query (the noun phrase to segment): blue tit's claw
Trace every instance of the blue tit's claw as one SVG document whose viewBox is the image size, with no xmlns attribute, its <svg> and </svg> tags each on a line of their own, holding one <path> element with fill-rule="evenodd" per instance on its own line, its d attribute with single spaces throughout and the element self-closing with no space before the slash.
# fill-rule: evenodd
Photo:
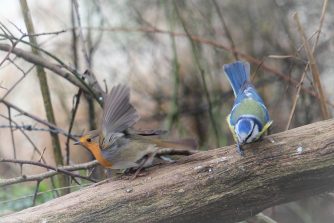
<svg viewBox="0 0 334 223">
<path fill-rule="evenodd" d="M 244 156 L 244 151 L 240 144 L 238 142 L 237 145 L 237 152 L 242 156 Z"/>
</svg>

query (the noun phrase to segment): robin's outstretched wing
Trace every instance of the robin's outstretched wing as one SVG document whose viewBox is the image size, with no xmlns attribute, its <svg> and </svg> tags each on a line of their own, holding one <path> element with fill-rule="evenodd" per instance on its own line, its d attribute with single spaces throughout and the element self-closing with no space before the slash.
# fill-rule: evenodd
<svg viewBox="0 0 334 223">
<path fill-rule="evenodd" d="M 101 126 L 100 140 L 109 141 L 108 137 L 109 137 L 114 133 L 121 133 L 128 128 L 134 125 L 138 121 L 139 117 L 137 112 L 130 102 L 130 90 L 127 86 L 123 85 L 118 85 L 113 87 L 110 93 L 106 97 L 104 101 L 104 105 L 103 114 L 100 126 Z"/>
</svg>

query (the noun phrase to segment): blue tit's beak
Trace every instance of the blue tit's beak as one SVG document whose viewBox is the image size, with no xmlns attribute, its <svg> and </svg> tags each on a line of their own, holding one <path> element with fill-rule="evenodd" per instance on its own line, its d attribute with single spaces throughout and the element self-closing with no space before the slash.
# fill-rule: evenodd
<svg viewBox="0 0 334 223">
<path fill-rule="evenodd" d="M 242 156 L 244 156 L 244 151 L 240 144 L 239 143 L 238 141 L 237 143 L 237 152 Z"/>
<path fill-rule="evenodd" d="M 80 145 L 80 141 L 76 141 L 78 142 L 74 142 L 73 145 Z"/>
</svg>

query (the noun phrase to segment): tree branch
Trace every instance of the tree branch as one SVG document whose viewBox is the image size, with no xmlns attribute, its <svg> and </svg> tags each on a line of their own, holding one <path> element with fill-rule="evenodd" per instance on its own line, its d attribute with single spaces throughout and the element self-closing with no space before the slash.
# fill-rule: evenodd
<svg viewBox="0 0 334 223">
<path fill-rule="evenodd" d="M 234 222 L 242 220 L 272 206 L 326 192 L 333 189 L 334 185 L 334 119 L 316 123 L 265 137 L 263 141 L 245 146 L 245 157 L 238 156 L 235 145 L 213 150 L 198 153 L 181 160 L 175 164 L 166 165 L 162 168 L 156 167 L 149 170 L 149 176 L 140 177 L 132 181 L 126 180 L 118 180 L 103 184 L 98 184 L 53 200 L 41 205 L 6 216 L 0 221 L 7 222 L 19 221 L 36 222 L 42 220 L 50 222 L 92 222 L 192 222 Z"/>
<path fill-rule="evenodd" d="M 31 181 L 41 181 L 61 173 L 72 177 L 76 177 L 87 180 L 92 182 L 96 182 L 95 180 L 85 176 L 81 176 L 81 175 L 70 172 L 70 171 L 74 171 L 79 170 L 92 168 L 98 165 L 98 163 L 96 160 L 86 163 L 74 165 L 60 167 L 56 168 L 49 165 L 38 162 L 25 160 L 0 159 L 0 163 L 3 162 L 13 163 L 24 164 L 28 164 L 43 167 L 51 170 L 48 171 L 43 173 L 32 175 L 26 176 L 28 175 L 22 175 L 14 178 L 6 179 L 0 179 L 0 188 L 9 185 L 26 182 Z"/>
<path fill-rule="evenodd" d="M 84 85 L 73 75 L 69 72 L 61 68 L 59 65 L 52 63 L 49 62 L 40 56 L 32 54 L 31 52 L 28 52 L 21 49 L 14 47 L 16 48 L 10 49 L 13 47 L 8 44 L 6 44 L 0 43 L 0 50 L 3 51 L 7 51 L 11 50 L 11 54 L 12 53 L 21 58 L 36 65 L 42 66 L 43 67 L 52 71 L 58 75 L 66 79 L 73 84 L 83 89 L 88 92 L 88 91 Z"/>
<path fill-rule="evenodd" d="M 53 105 L 51 100 L 51 96 L 47 79 L 46 74 L 44 67 L 37 65 L 36 68 L 37 75 L 43 100 L 43 104 L 48 122 L 52 123 L 52 124 L 56 125 L 55 114 L 54 116 Z M 20 4 L 23 17 L 26 27 L 28 34 L 35 34 L 35 30 L 27 0 L 20 0 Z M 50 135 L 52 144 L 54 158 L 57 165 L 63 165 L 63 161 L 62 152 L 60 144 L 59 135 L 50 131 Z M 29 35 L 29 41 L 34 45 L 38 45 L 37 41 L 35 36 Z M 60 180 L 61 186 L 67 186 L 68 182 L 67 178 L 61 177 Z M 35 48 L 31 47 L 32 53 L 37 56 L 40 56 L 40 52 Z"/>
<path fill-rule="evenodd" d="M 307 39 L 307 37 L 301 24 L 299 18 L 298 13 L 294 13 L 294 18 L 297 24 L 298 30 L 301 35 L 303 42 L 304 47 L 307 54 L 308 62 L 313 78 L 314 83 L 317 90 L 319 94 L 319 100 L 323 119 L 327 119 L 331 117 L 330 116 L 328 108 L 326 102 L 327 100 L 324 92 L 323 89 L 320 78 L 320 74 L 318 66 L 312 49 Z"/>
<path fill-rule="evenodd" d="M 21 114 L 30 118 L 44 125 L 49 127 L 51 131 L 58 134 L 62 134 L 69 137 L 74 140 L 78 140 L 72 135 L 70 135 L 62 129 L 57 127 L 57 126 L 36 116 L 36 115 L 31 114 L 23 110 L 17 106 L 7 101 L 0 98 L 0 102 L 11 108 L 12 108 Z"/>
</svg>

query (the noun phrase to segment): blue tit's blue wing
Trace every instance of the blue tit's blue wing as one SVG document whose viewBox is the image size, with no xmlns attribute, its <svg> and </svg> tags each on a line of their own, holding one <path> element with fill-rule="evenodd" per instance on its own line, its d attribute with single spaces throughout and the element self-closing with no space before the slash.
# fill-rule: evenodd
<svg viewBox="0 0 334 223">
<path fill-rule="evenodd" d="M 254 86 L 248 81 L 244 83 L 240 91 L 235 100 L 235 103 L 233 104 L 236 104 L 245 99 L 246 98 L 250 98 L 264 105 L 264 101 L 263 100 L 259 95 Z"/>
<path fill-rule="evenodd" d="M 237 107 L 241 107 L 239 105 L 247 99 L 247 106 L 246 105 L 242 106 L 245 113 L 245 114 L 250 113 L 256 115 L 260 115 L 260 120 L 262 120 L 263 124 L 267 123 L 270 119 L 268 111 L 265 105 L 264 106 L 264 102 L 255 89 L 255 87 L 249 82 L 245 82 L 235 100 L 233 108 L 231 114 Z M 248 105 L 249 108 L 247 108 Z"/>
</svg>

